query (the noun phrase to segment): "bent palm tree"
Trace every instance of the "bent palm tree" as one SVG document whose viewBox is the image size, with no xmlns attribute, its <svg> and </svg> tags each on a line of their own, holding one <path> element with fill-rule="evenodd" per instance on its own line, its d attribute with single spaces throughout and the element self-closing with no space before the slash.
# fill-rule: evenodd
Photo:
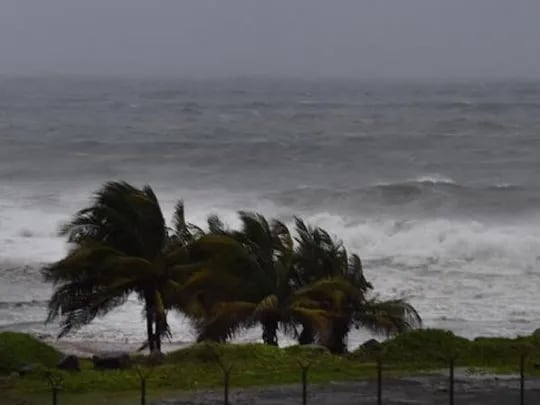
<svg viewBox="0 0 540 405">
<path fill-rule="evenodd" d="M 260 323 L 263 330 L 262 337 L 265 344 L 278 345 L 277 332 L 280 328 L 286 333 L 297 337 L 296 325 L 304 325 L 305 329 L 321 334 L 330 328 L 326 312 L 320 306 L 309 301 L 295 298 L 293 275 L 293 239 L 285 224 L 276 220 L 269 221 L 259 213 L 239 212 L 242 228 L 238 231 L 229 230 L 216 215 L 209 218 L 209 230 L 216 235 L 227 235 L 240 243 L 249 259 L 245 259 L 246 266 L 236 266 L 232 271 L 222 267 L 217 269 L 218 273 L 195 274 L 193 278 L 186 283 L 185 287 L 207 297 L 212 293 L 212 299 L 206 301 L 205 309 L 198 312 L 193 318 L 195 326 L 199 333 L 199 340 L 209 339 L 221 341 L 225 341 L 234 335 L 236 331 Z"/>
<path fill-rule="evenodd" d="M 346 348 L 346 339 L 351 327 L 365 327 L 376 332 L 384 332 L 388 334 L 398 333 L 415 327 L 421 324 L 421 319 L 412 306 L 401 300 L 395 300 L 383 302 L 366 298 L 367 294 L 373 287 L 364 277 L 361 261 L 357 255 L 349 256 L 340 241 L 335 241 L 324 229 L 308 227 L 301 219 L 296 219 L 297 237 L 298 246 L 295 252 L 295 264 L 294 281 L 298 287 L 293 305 L 319 311 L 319 325 L 325 325 L 326 328 L 313 329 L 309 324 L 304 324 L 299 339 L 301 344 L 312 343 L 317 335 L 320 342 L 334 352 L 343 352 Z"/>
<path fill-rule="evenodd" d="M 293 251 L 293 239 L 286 225 L 277 220 L 268 221 L 265 217 L 259 214 L 246 212 L 239 212 L 242 227 L 238 234 L 239 240 L 252 252 L 261 271 L 261 294 L 256 303 L 254 314 L 255 318 L 260 322 L 263 330 L 262 338 L 265 344 L 278 345 L 277 331 L 280 324 L 286 330 L 290 325 L 286 320 L 284 314 L 284 307 L 291 293 L 290 274 Z"/>
<path fill-rule="evenodd" d="M 197 266 L 192 263 L 185 244 L 177 242 L 184 236 L 180 232 L 187 227 L 178 222 L 174 238 L 169 237 L 160 206 L 152 189 L 148 186 L 138 189 L 124 182 L 112 182 L 106 184 L 96 193 L 94 201 L 89 207 L 79 211 L 69 223 L 62 228 L 61 235 L 66 236 L 73 247 L 63 260 L 46 267 L 42 271 L 44 278 L 55 285 L 55 290 L 49 302 L 48 321 L 61 318 L 60 337 L 73 330 L 89 323 L 96 317 L 103 315 L 126 301 L 129 295 L 135 292 L 144 305 L 149 350 L 161 350 L 161 339 L 168 335 L 167 310 L 180 288 L 181 283 Z M 183 217 L 183 207 L 180 203 L 175 214 L 177 222 Z"/>
</svg>

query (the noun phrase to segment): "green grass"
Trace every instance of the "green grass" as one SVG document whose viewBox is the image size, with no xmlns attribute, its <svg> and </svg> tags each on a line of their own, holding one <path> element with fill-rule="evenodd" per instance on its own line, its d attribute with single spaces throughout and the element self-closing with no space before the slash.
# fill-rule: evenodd
<svg viewBox="0 0 540 405">
<path fill-rule="evenodd" d="M 502 373 L 518 371 L 519 367 L 519 360 L 522 353 L 526 353 L 528 361 L 527 365 L 529 373 L 538 374 L 533 365 L 540 360 L 540 338 L 531 336 L 512 339 L 504 338 L 486 338 L 482 337 L 471 340 L 456 336 L 450 332 L 432 329 L 424 329 L 410 332 L 387 341 L 371 352 L 359 349 L 349 356 L 359 361 L 375 361 L 378 356 L 382 356 L 383 361 L 398 368 L 415 370 L 420 367 L 434 368 L 438 365 L 447 366 L 449 358 L 454 357 L 456 366 L 460 367 L 483 368 Z"/>
<path fill-rule="evenodd" d="M 540 339 L 531 337 L 514 339 L 492 338 L 481 338 L 471 341 L 441 330 L 420 330 L 405 334 L 381 344 L 378 350 L 367 351 L 359 349 L 347 355 L 340 356 L 296 346 L 283 349 L 258 344 L 238 345 L 199 344 L 168 354 L 164 363 L 156 367 L 144 366 L 145 358 L 141 357 L 135 359 L 142 371 L 148 375 L 149 397 L 157 397 L 180 392 L 218 388 L 222 388 L 223 378 L 222 367 L 232 366 L 231 386 L 238 387 L 299 383 L 301 374 L 299 362 L 312 362 L 309 377 L 310 384 L 370 378 L 375 377 L 375 363 L 378 356 L 382 356 L 386 375 L 416 374 L 446 367 L 449 356 L 456 356 L 456 367 L 463 367 L 475 372 L 487 371 L 502 373 L 518 371 L 520 352 L 528 352 L 527 374 L 540 375 L 533 365 L 540 357 Z M 65 398 L 78 398 L 67 402 L 82 405 L 87 403 L 120 404 L 137 397 L 139 382 L 137 368 L 121 371 L 97 371 L 92 369 L 91 361 L 82 361 L 82 372 L 73 374 L 54 371 L 63 379 L 61 395 Z M 27 400 L 29 404 L 48 403 L 47 384 L 41 374 L 37 373 L 23 378 L 13 377 L 0 380 L 0 390 L 4 389 L 14 398 Z M 53 366 L 58 356 L 55 350 L 21 334 L 17 339 L 12 337 L 10 342 L 31 342 L 35 353 L 39 353 L 45 366 Z M 9 351 L 15 360 L 10 364 L 19 364 L 22 357 L 26 360 L 36 360 L 26 354 L 15 355 L 19 347 L 27 347 L 18 343 Z"/>
<path fill-rule="evenodd" d="M 5 374 L 29 364 L 40 364 L 47 367 L 54 367 L 62 356 L 60 352 L 48 345 L 29 335 L 10 332 L 0 333 L 0 374 Z"/>
</svg>

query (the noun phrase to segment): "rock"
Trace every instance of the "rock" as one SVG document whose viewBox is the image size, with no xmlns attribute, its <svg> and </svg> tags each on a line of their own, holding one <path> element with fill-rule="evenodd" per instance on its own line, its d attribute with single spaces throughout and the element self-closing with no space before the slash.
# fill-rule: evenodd
<svg viewBox="0 0 540 405">
<path fill-rule="evenodd" d="M 362 344 L 360 347 L 363 350 L 367 352 L 373 352 L 377 351 L 380 347 L 381 343 L 379 342 L 375 339 L 370 339 Z"/>
<path fill-rule="evenodd" d="M 80 371 L 80 367 L 79 360 L 76 356 L 72 355 L 67 355 L 69 356 L 65 356 L 57 365 L 57 368 L 63 370 L 72 372 L 76 372 Z"/>
<path fill-rule="evenodd" d="M 102 353 L 98 355 L 94 355 L 92 358 L 95 369 L 105 370 L 110 369 L 125 369 L 131 367 L 131 359 L 128 353 L 124 352 L 108 352 L 106 353 Z"/>
<path fill-rule="evenodd" d="M 25 365 L 18 369 L 17 371 L 20 377 L 24 377 L 27 375 L 32 373 L 35 369 L 35 365 L 33 364 L 25 364 Z"/>
<path fill-rule="evenodd" d="M 532 334 L 533 337 L 540 338 L 540 328 L 539 328 L 535 330 Z"/>
</svg>

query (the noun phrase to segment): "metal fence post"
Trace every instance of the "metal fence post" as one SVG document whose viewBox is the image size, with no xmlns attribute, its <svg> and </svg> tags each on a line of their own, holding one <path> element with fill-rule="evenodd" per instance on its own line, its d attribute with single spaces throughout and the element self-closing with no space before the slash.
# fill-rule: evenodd
<svg viewBox="0 0 540 405">
<path fill-rule="evenodd" d="M 449 363 L 449 403 L 450 405 L 454 405 L 454 357 L 451 357 Z"/>
<path fill-rule="evenodd" d="M 232 366 L 229 366 L 231 367 L 223 368 L 224 376 L 224 405 L 229 405 L 229 394 L 230 376 L 231 374 Z"/>
<path fill-rule="evenodd" d="M 60 390 L 63 379 L 61 375 L 57 374 L 50 370 L 46 370 L 44 374 L 46 378 L 51 389 L 52 397 L 52 405 L 57 405 L 58 403 L 58 393 Z"/>
<path fill-rule="evenodd" d="M 311 365 L 311 361 L 307 363 L 300 361 L 298 363 L 302 371 L 302 403 L 303 405 L 307 405 L 307 378 L 309 369 Z"/>
<path fill-rule="evenodd" d="M 377 405 L 382 405 L 382 360 L 379 356 L 377 359 Z"/>
<path fill-rule="evenodd" d="M 523 352 L 520 356 L 520 405 L 524 405 L 525 403 L 525 364 L 526 356 Z"/>
<path fill-rule="evenodd" d="M 57 405 L 58 389 L 58 388 L 53 386 L 52 389 L 52 403 L 53 405 Z"/>
<path fill-rule="evenodd" d="M 141 405 L 146 405 L 146 380 L 145 378 L 141 378 L 141 399 L 140 401 Z"/>
</svg>

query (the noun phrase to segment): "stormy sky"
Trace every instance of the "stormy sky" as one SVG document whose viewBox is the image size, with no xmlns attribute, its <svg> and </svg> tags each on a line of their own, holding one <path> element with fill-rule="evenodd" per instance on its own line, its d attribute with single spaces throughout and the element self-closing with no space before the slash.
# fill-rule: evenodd
<svg viewBox="0 0 540 405">
<path fill-rule="evenodd" d="M 69 74 L 171 76 L 232 76 L 245 75 L 327 77 L 413 77 L 417 78 L 540 77 L 540 0 L 0 0 L 0 74 Z"/>
</svg>

